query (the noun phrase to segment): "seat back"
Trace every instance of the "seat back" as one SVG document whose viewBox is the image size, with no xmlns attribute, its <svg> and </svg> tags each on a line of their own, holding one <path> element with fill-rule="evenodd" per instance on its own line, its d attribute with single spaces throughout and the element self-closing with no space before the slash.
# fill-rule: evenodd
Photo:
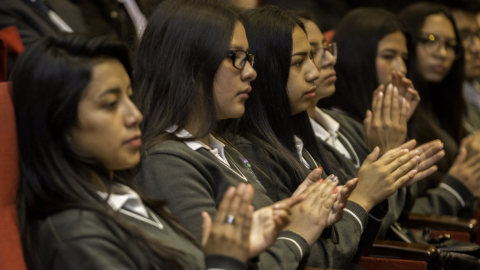
<svg viewBox="0 0 480 270">
<path fill-rule="evenodd" d="M 1 225 L 0 234 L 0 269 L 10 269 L 21 270 L 26 269 L 21 244 L 15 202 L 19 178 L 19 153 L 17 141 L 17 136 L 14 112 L 12 98 L 11 83 L 5 82 L 0 82 L 0 187 L 0 221 Z"/>
</svg>

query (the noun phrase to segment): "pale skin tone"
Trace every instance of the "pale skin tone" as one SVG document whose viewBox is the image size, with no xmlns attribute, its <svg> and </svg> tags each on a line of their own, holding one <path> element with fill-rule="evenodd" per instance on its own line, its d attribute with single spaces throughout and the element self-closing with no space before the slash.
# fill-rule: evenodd
<svg viewBox="0 0 480 270">
<path fill-rule="evenodd" d="M 415 151 L 411 151 L 415 145 L 414 140 L 388 152 L 388 158 L 383 157 L 372 167 L 378 155 L 379 149 L 375 148 L 373 153 L 366 159 L 357 176 L 360 180 L 366 178 L 372 180 L 358 182 L 357 187 L 350 196 L 350 200 L 354 201 L 361 205 L 365 210 L 370 211 L 372 207 L 395 192 L 398 186 L 407 186 L 431 174 L 437 169 L 433 164 L 441 158 L 445 153 L 441 150 L 444 145 L 437 141 L 428 143 L 416 148 Z M 333 83 L 322 81 L 322 78 L 328 78 L 328 75 L 332 72 L 335 61 L 332 55 L 328 51 L 325 55 L 328 59 L 315 58 L 315 62 L 320 73 L 320 79 L 316 81 L 317 87 L 317 91 L 320 97 L 311 103 L 308 111 L 310 116 L 314 119 L 316 103 L 323 97 L 331 95 L 336 90 Z M 308 34 L 308 38 L 314 50 L 321 44 L 325 44 L 325 40 L 319 28 L 312 21 L 304 21 Z M 377 177 L 385 172 L 382 170 L 399 170 L 392 160 L 396 157 L 403 160 L 397 163 L 405 164 L 403 169 L 399 169 L 405 172 L 397 174 L 402 178 L 396 179 L 385 179 L 384 183 L 381 177 Z M 392 75 L 394 79 L 400 79 L 396 73 Z M 374 194 L 377 196 L 365 196 L 365 194 Z M 408 168 L 413 169 L 406 174 Z M 373 192 L 370 188 L 378 188 Z M 381 48 L 388 48 L 391 54 L 390 48 L 384 46 Z M 404 61 L 399 53 L 400 59 Z M 381 51 L 383 54 L 388 52 Z M 418 164 L 414 170 L 415 164 Z M 374 181 L 381 181 L 377 183 Z"/>
<path fill-rule="evenodd" d="M 471 34 L 477 33 L 480 29 L 479 25 L 477 23 L 476 17 L 474 13 L 466 12 L 462 10 L 454 10 L 452 13 L 456 25 L 465 51 L 465 80 L 470 81 L 480 77 L 480 39 Z"/>
</svg>

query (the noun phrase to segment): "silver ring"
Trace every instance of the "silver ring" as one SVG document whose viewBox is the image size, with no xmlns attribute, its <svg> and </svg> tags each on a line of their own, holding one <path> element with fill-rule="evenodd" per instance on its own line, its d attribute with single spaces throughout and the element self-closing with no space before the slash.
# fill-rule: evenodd
<svg viewBox="0 0 480 270">
<path fill-rule="evenodd" d="M 227 215 L 226 220 L 225 218 L 225 223 L 233 225 L 235 224 L 235 217 L 232 215 Z"/>
</svg>

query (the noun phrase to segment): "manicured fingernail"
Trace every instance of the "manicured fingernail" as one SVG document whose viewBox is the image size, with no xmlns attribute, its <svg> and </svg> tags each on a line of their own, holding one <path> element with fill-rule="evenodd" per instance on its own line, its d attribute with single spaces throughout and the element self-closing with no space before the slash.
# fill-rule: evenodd
<svg viewBox="0 0 480 270">
<path fill-rule="evenodd" d="M 345 205 L 342 204 L 340 208 L 343 210 L 345 206 Z"/>
<path fill-rule="evenodd" d="M 333 194 L 337 194 L 338 190 L 338 188 L 335 188 L 334 192 L 333 190 Z"/>
<path fill-rule="evenodd" d="M 338 180 L 338 177 L 336 176 L 330 181 L 335 182 Z"/>
<path fill-rule="evenodd" d="M 318 181 L 320 184 L 324 182 L 324 179 L 321 179 Z"/>
<path fill-rule="evenodd" d="M 324 169 L 320 166 L 316 168 L 320 169 Z"/>
<path fill-rule="evenodd" d="M 332 174 L 328 176 L 326 180 L 330 180 L 331 181 L 335 176 L 336 175 Z"/>
</svg>

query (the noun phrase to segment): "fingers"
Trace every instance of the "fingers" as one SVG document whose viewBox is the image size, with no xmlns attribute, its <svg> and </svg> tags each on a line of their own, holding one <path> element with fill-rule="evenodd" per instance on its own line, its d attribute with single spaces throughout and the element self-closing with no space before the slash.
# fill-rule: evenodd
<svg viewBox="0 0 480 270">
<path fill-rule="evenodd" d="M 210 234 L 211 229 L 212 225 L 212 221 L 210 216 L 207 212 L 203 211 L 202 210 L 201 216 L 202 214 L 202 246 L 205 246 L 206 243 Z"/>
<path fill-rule="evenodd" d="M 311 172 L 304 181 L 296 190 L 292 195 L 292 197 L 295 197 L 299 195 L 304 192 L 307 188 L 317 182 L 320 178 L 321 180 L 322 170 L 324 170 L 320 167 L 318 167 Z"/>
<path fill-rule="evenodd" d="M 358 178 L 354 178 L 346 182 L 343 189 L 345 190 L 345 196 L 347 196 L 347 199 L 356 187 L 358 183 L 359 179 Z"/>
<path fill-rule="evenodd" d="M 369 110 L 367 110 L 365 119 L 364 120 L 364 125 L 367 137 L 369 137 L 372 121 L 372 112 Z"/>
<path fill-rule="evenodd" d="M 393 85 L 391 84 L 389 84 L 385 92 L 385 96 L 383 100 L 383 105 L 382 116 L 384 120 L 387 124 L 391 122 L 392 121 L 391 117 L 392 111 L 392 103 L 393 89 Z"/>
<path fill-rule="evenodd" d="M 378 146 L 376 147 L 375 147 L 373 151 L 367 156 L 362 165 L 362 167 L 365 166 L 367 166 L 371 164 L 376 161 L 378 157 L 380 152 L 380 148 Z"/>
<path fill-rule="evenodd" d="M 439 150 L 443 148 L 443 143 L 439 140 L 437 139 L 423 144 L 415 148 L 419 153 L 421 155 L 432 149 L 437 149 Z"/>
<path fill-rule="evenodd" d="M 452 167 L 458 166 L 464 162 L 465 161 L 467 152 L 465 148 L 464 147 L 460 147 L 460 149 L 459 153 L 456 158 L 453 164 L 452 163 Z"/>
<path fill-rule="evenodd" d="M 394 123 L 399 123 L 401 119 L 401 114 L 399 106 L 399 98 L 398 87 L 393 87 L 393 91 L 391 103 L 392 108 L 391 109 L 391 121 Z M 402 106 L 402 112 L 403 114 L 403 110 L 405 106 Z M 406 116 L 406 111 L 405 114 Z"/>
<path fill-rule="evenodd" d="M 413 139 L 397 147 L 386 152 L 384 155 L 385 156 L 403 149 L 411 150 L 415 147 L 416 143 L 417 142 Z"/>
<path fill-rule="evenodd" d="M 409 104 L 406 102 L 405 98 L 402 98 L 402 103 L 400 115 L 400 119 L 398 121 L 401 126 L 406 128 L 407 125 L 408 115 Z"/>
<path fill-rule="evenodd" d="M 241 235 L 239 240 L 242 241 L 248 241 L 250 234 L 252 223 L 252 219 L 253 217 L 254 207 L 250 204 L 244 208 L 246 209 L 245 213 L 243 222 L 238 226 L 241 226 Z"/>
<path fill-rule="evenodd" d="M 234 187 L 229 187 L 225 193 L 223 198 L 220 204 L 219 205 L 217 213 L 215 216 L 214 223 L 217 224 L 222 224 L 228 214 L 227 212 L 228 212 L 230 205 L 236 193 L 236 188 Z"/>
<path fill-rule="evenodd" d="M 427 169 L 422 171 L 419 170 L 415 175 L 415 177 L 405 183 L 402 187 L 407 187 L 416 182 L 427 177 L 432 174 L 439 169 L 438 168 L 437 166 L 432 166 Z"/>
<path fill-rule="evenodd" d="M 380 123 L 381 123 L 382 119 L 382 115 L 383 97 L 383 92 L 378 92 L 376 102 L 375 107 L 372 107 L 373 117 L 373 122 Z"/>
<path fill-rule="evenodd" d="M 401 149 L 397 150 L 393 149 L 395 150 L 391 150 L 384 154 L 378 161 L 380 165 L 388 165 L 395 161 L 402 156 L 407 155 L 405 154 L 409 153 L 408 149 Z M 409 159 L 412 156 L 408 156 Z"/>
<path fill-rule="evenodd" d="M 390 169 L 393 167 L 398 167 L 391 173 L 395 180 L 407 174 L 408 178 L 407 180 L 414 177 L 418 170 L 414 169 L 415 170 L 411 170 L 417 166 L 420 160 L 419 156 L 413 151 L 413 152 L 403 156 L 399 158 L 394 162 L 391 165 Z M 397 165 L 401 164 L 401 166 Z"/>
</svg>

